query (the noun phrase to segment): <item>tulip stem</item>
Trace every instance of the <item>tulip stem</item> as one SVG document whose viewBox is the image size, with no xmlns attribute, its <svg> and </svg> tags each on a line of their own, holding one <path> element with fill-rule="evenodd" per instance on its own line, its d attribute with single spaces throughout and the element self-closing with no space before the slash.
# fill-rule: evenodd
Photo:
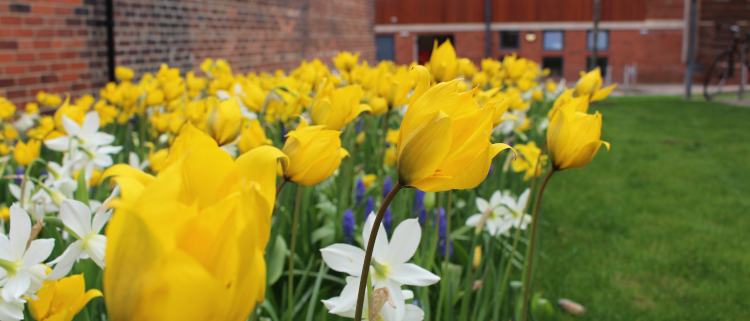
<svg viewBox="0 0 750 321">
<path fill-rule="evenodd" d="M 365 296 L 364 294 L 367 287 L 368 278 L 370 267 L 373 249 L 383 217 L 387 208 L 395 196 L 404 187 L 398 182 L 397 182 L 386 197 L 380 207 L 371 231 L 367 246 L 364 260 L 361 274 L 354 320 L 362 320 L 363 307 Z"/>
<path fill-rule="evenodd" d="M 527 258 L 528 265 L 525 273 L 523 305 L 521 318 L 520 321 L 525 321 L 528 308 L 528 302 L 530 291 L 535 247 L 535 243 L 538 224 L 539 212 L 542 199 L 545 188 L 550 178 L 555 171 L 552 167 L 541 185 L 532 220 L 532 225 L 529 249 L 529 254 Z"/>
<path fill-rule="evenodd" d="M 293 320 L 294 292 L 293 282 L 294 274 L 294 257 L 296 242 L 296 236 L 298 227 L 300 203 L 301 203 L 303 185 L 297 184 L 297 188 L 294 211 L 293 218 L 291 239 L 290 246 L 289 263 L 288 286 L 288 320 Z M 286 182 L 286 179 L 281 183 Z"/>
<path fill-rule="evenodd" d="M 277 202 L 283 188 L 288 181 L 286 178 L 283 178 L 279 185 L 277 187 L 276 194 L 276 198 Z"/>
</svg>

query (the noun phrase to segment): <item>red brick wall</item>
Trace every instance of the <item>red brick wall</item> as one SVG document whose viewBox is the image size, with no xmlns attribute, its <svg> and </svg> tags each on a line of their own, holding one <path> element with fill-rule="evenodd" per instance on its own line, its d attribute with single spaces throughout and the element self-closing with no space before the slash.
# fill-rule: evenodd
<svg viewBox="0 0 750 321">
<path fill-rule="evenodd" d="M 638 30 L 610 30 L 609 50 L 597 52 L 599 57 L 607 57 L 612 70 L 612 80 L 619 83 L 623 82 L 624 65 L 636 63 L 638 67 L 638 82 L 649 83 L 672 83 L 682 81 L 684 66 L 680 61 L 682 37 L 682 30 L 650 30 L 644 35 Z M 542 49 L 542 30 L 521 31 L 521 42 L 518 50 L 499 50 L 499 32 L 491 32 L 491 54 L 496 60 L 516 52 L 519 56 L 541 63 L 543 57 L 563 57 L 563 77 L 569 81 L 576 81 L 579 77 L 579 72 L 585 69 L 590 52 L 587 48 L 586 30 L 568 30 L 564 32 L 564 51 L 546 51 Z M 469 58 L 479 66 L 480 62 L 485 56 L 485 34 L 482 30 L 475 32 L 445 32 L 440 34 L 454 34 L 456 52 L 459 57 Z M 406 37 L 395 34 L 395 46 L 396 62 L 400 64 L 412 63 L 414 38 L 419 34 L 411 33 Z M 526 42 L 525 34 L 535 32 L 538 38 L 533 42 Z"/>
<path fill-rule="evenodd" d="M 359 51 L 363 60 L 375 61 L 375 49 L 373 32 L 374 10 L 372 0 L 303 0 L 273 1 L 251 0 L 246 2 L 226 0 L 115 0 L 115 35 L 117 63 L 135 69 L 137 74 L 156 71 L 162 62 L 186 70 L 195 70 L 205 57 L 226 58 L 236 72 L 286 70 L 293 68 L 303 59 L 321 58 L 326 64 L 340 50 Z M 14 1 L 0 0 L 0 93 L 18 104 L 31 100 L 38 91 L 68 92 L 75 96 L 95 92 L 107 82 L 105 27 L 96 22 L 105 20 L 105 0 L 60 0 Z"/>
</svg>

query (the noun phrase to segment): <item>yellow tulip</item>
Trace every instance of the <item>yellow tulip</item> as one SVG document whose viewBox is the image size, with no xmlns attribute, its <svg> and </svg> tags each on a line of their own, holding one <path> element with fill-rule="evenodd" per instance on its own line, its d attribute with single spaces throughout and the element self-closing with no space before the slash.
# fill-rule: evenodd
<svg viewBox="0 0 750 321">
<path fill-rule="evenodd" d="M 14 140 L 18 137 L 18 133 L 14 127 L 12 126 L 6 126 L 3 130 L 2 134 L 3 134 L 6 139 L 10 140 Z"/>
<path fill-rule="evenodd" d="M 265 132 L 257 119 L 255 119 L 248 122 L 242 127 L 240 139 L 238 145 L 241 153 L 243 154 L 253 149 L 263 145 L 267 145 L 271 144 L 271 140 L 267 139 Z"/>
<path fill-rule="evenodd" d="M 115 68 L 115 76 L 118 80 L 123 81 L 130 81 L 134 76 L 134 72 L 132 69 L 121 66 L 119 66 Z"/>
<path fill-rule="evenodd" d="M 524 180 L 528 180 L 534 176 L 538 177 L 544 172 L 544 164 L 546 164 L 547 155 L 540 156 L 541 150 L 537 147 L 535 142 L 533 140 L 527 144 L 517 144 L 513 147 L 517 150 L 519 156 L 511 161 L 511 165 L 515 172 L 520 172 L 525 171 Z M 541 166 L 538 166 L 540 159 L 542 163 Z"/>
<path fill-rule="evenodd" d="M 550 79 L 547 79 L 546 86 L 545 84 L 546 91 L 551 93 L 555 91 L 557 88 L 557 83 L 556 83 Z"/>
<path fill-rule="evenodd" d="M 541 101 L 543 98 L 543 91 L 541 90 L 534 90 L 532 94 L 532 100 L 537 101 Z"/>
<path fill-rule="evenodd" d="M 481 246 L 476 246 L 474 250 L 473 264 L 472 265 L 473 269 L 476 270 L 479 266 L 481 264 L 482 254 L 482 250 Z"/>
<path fill-rule="evenodd" d="M 185 85 L 182 79 L 175 79 L 177 80 L 170 81 L 164 84 L 162 88 L 163 90 L 165 99 L 169 101 L 178 98 L 184 94 L 185 90 Z"/>
<path fill-rule="evenodd" d="M 396 146 L 392 146 L 388 148 L 387 147 L 384 161 L 384 165 L 387 166 L 393 166 L 397 161 L 397 151 Z"/>
<path fill-rule="evenodd" d="M 65 130 L 62 124 L 62 116 L 65 115 L 69 118 L 74 121 L 80 125 L 82 125 L 86 114 L 86 110 L 75 105 L 69 105 L 70 98 L 71 97 L 67 96 L 64 102 L 56 111 L 54 115 L 54 120 L 56 129 L 61 132 L 65 134 Z"/>
<path fill-rule="evenodd" d="M 94 106 L 94 110 L 98 113 L 100 120 L 100 126 L 103 127 L 109 124 L 114 122 L 115 118 L 119 115 L 120 111 L 115 106 L 107 104 L 107 100 L 99 100 Z"/>
<path fill-rule="evenodd" d="M 4 155 L 2 156 L 8 155 L 13 148 L 8 146 L 6 142 L 2 142 L 1 144 L 0 142 L 0 155 Z"/>
<path fill-rule="evenodd" d="M 261 87 L 255 84 L 248 81 L 239 83 L 241 87 L 243 94 L 239 96 L 242 99 L 243 103 L 248 109 L 249 111 L 256 112 L 260 112 L 263 107 L 266 98 L 266 94 Z"/>
<path fill-rule="evenodd" d="M 3 222 L 9 222 L 10 216 L 10 211 L 8 207 L 2 206 L 4 207 L 0 208 L 0 218 L 1 218 Z"/>
<path fill-rule="evenodd" d="M 398 147 L 398 178 L 401 185 L 407 187 L 415 187 L 424 191 L 433 192 L 454 189 L 464 189 L 476 187 L 487 176 L 493 157 L 502 150 L 510 148 L 507 144 L 490 144 L 490 139 L 495 108 L 481 108 L 472 98 L 476 89 L 460 94 L 456 91 L 457 80 L 439 84 L 427 90 L 431 76 L 425 67 L 417 66 L 412 70 L 419 75 L 419 83 L 412 96 L 410 104 L 401 124 Z"/>
<path fill-rule="evenodd" d="M 385 113 L 389 110 L 388 101 L 384 98 L 377 96 L 375 97 L 369 101 L 369 105 L 371 108 L 371 114 L 376 115 L 376 116 L 381 115 Z"/>
<path fill-rule="evenodd" d="M 476 67 L 470 59 L 466 58 L 461 58 L 457 60 L 458 68 L 458 74 L 462 75 L 462 77 L 467 78 L 472 78 L 475 73 L 477 73 L 477 69 Z"/>
<path fill-rule="evenodd" d="M 341 159 L 350 155 L 341 146 L 340 131 L 328 130 L 322 125 L 310 127 L 304 118 L 300 118 L 300 124 L 295 130 L 288 133 L 286 142 L 282 150 L 289 158 L 289 165 L 285 170 L 284 177 L 288 180 L 306 186 L 316 185 L 331 176 L 341 163 Z"/>
<path fill-rule="evenodd" d="M 379 115 L 385 113 L 386 111 L 398 106 L 406 105 L 409 101 L 408 94 L 414 87 L 414 82 L 408 70 L 404 67 L 398 67 L 394 75 L 389 72 L 383 71 L 377 82 L 377 94 L 380 96 L 385 98 L 387 103 L 387 109 L 382 109 L 380 105 L 375 106 L 376 102 L 372 102 L 370 103 L 373 109 L 373 115 Z"/>
<path fill-rule="evenodd" d="M 149 168 L 155 173 L 160 172 L 164 167 L 164 165 L 168 156 L 168 149 L 162 149 L 154 153 L 154 145 L 150 142 L 146 142 L 146 145 L 149 149 Z"/>
<path fill-rule="evenodd" d="M 237 100 L 231 97 L 230 99 L 219 102 L 218 104 L 209 114 L 206 121 L 206 127 L 207 133 L 215 139 L 219 145 L 224 145 L 233 142 L 239 135 L 241 128 L 241 123 L 242 119 L 240 106 Z"/>
<path fill-rule="evenodd" d="M 325 125 L 325 128 L 331 130 L 339 130 L 343 128 L 361 113 L 365 111 L 372 111 L 368 105 L 359 104 L 364 94 L 360 85 L 351 85 L 335 89 L 331 83 L 324 81 L 322 87 L 316 94 L 312 102 L 311 114 L 313 125 Z"/>
<path fill-rule="evenodd" d="M 602 83 L 601 73 L 599 67 L 587 73 L 581 72 L 581 77 L 575 87 L 575 92 L 577 96 L 589 95 L 591 102 L 605 99 L 617 85 L 615 84 L 601 89 Z"/>
<path fill-rule="evenodd" d="M 85 292 L 85 283 L 83 274 L 79 274 L 63 278 L 56 281 L 44 281 L 43 286 L 36 294 L 38 300 L 27 298 L 29 312 L 34 319 L 38 321 L 71 321 L 75 315 L 79 313 L 91 299 L 102 296 L 102 293 L 95 288 Z"/>
<path fill-rule="evenodd" d="M 146 105 L 149 106 L 158 106 L 163 104 L 164 98 L 164 94 L 162 90 L 157 89 L 153 89 L 147 93 L 146 100 Z"/>
<path fill-rule="evenodd" d="M 105 231 L 108 239 L 103 283 L 109 320 L 246 320 L 258 302 L 263 300 L 265 295 L 266 265 L 264 259 L 265 248 L 270 234 L 270 219 L 275 200 L 276 167 L 279 159 L 284 163 L 287 159 L 277 148 L 262 146 L 240 156 L 235 161 L 209 136 L 188 124 L 173 144 L 165 167 L 156 177 L 123 164 L 114 165 L 107 170 L 103 177 L 116 176 L 112 179 L 121 187 L 121 197 L 112 201 L 115 212 Z"/>
<path fill-rule="evenodd" d="M 355 142 L 357 145 L 361 145 L 364 142 L 365 138 L 365 132 L 361 132 L 356 136 L 355 141 Z"/>
<path fill-rule="evenodd" d="M 16 145 L 14 151 L 14 159 L 18 164 L 23 166 L 27 166 L 35 159 L 39 157 L 40 150 L 41 146 L 41 141 L 34 139 L 30 139 L 27 143 L 23 143 L 23 142 L 19 140 Z"/>
<path fill-rule="evenodd" d="M 503 69 L 506 71 L 508 78 L 513 79 L 519 79 L 527 70 L 529 61 L 523 58 L 517 58 L 517 56 L 514 52 L 512 55 L 506 56 L 504 58 L 502 64 Z"/>
<path fill-rule="evenodd" d="M 37 102 L 42 105 L 48 107 L 59 107 L 62 102 L 62 100 L 59 95 L 50 93 L 47 93 L 43 91 L 39 91 L 41 92 L 38 92 L 36 98 L 37 98 Z"/>
<path fill-rule="evenodd" d="M 14 104 L 5 98 L 4 97 L 0 97 L 0 119 L 6 120 L 10 118 L 15 114 L 16 108 L 15 104 Z"/>
<path fill-rule="evenodd" d="M 488 77 L 486 73 L 484 72 L 480 72 L 475 74 L 472 78 L 472 87 L 477 87 L 477 86 L 481 88 L 485 87 L 488 83 Z"/>
<path fill-rule="evenodd" d="M 370 187 L 377 179 L 377 175 L 373 174 L 367 174 L 369 175 L 365 175 L 362 179 L 364 185 L 366 189 Z"/>
<path fill-rule="evenodd" d="M 25 113 L 29 115 L 35 115 L 39 114 L 39 107 L 37 103 L 33 102 L 28 102 L 30 103 L 26 103 L 25 108 Z"/>
<path fill-rule="evenodd" d="M 339 71 L 344 72 L 349 72 L 357 65 L 357 61 L 359 57 L 360 53 L 353 54 L 347 51 L 344 51 L 339 53 L 336 57 L 333 58 L 334 64 Z"/>
<path fill-rule="evenodd" d="M 553 168 L 557 170 L 572 168 L 578 168 L 586 166 L 593 158 L 603 143 L 609 151 L 610 143 L 600 140 L 602 121 L 601 114 L 597 113 L 593 115 L 587 114 L 576 110 L 576 104 L 568 103 L 559 109 L 554 115 L 550 123 L 547 134 L 547 140 L 549 148 L 549 153 Z"/>
<path fill-rule="evenodd" d="M 398 130 L 388 129 L 386 136 L 386 142 L 392 146 L 394 146 L 398 144 L 400 131 Z"/>
<path fill-rule="evenodd" d="M 500 72 L 502 65 L 503 64 L 499 61 L 495 60 L 491 58 L 486 58 L 488 59 L 482 59 L 481 64 L 482 72 L 486 73 L 488 75 L 494 75 Z"/>
<path fill-rule="evenodd" d="M 434 43 L 434 48 L 431 55 L 429 64 L 433 76 L 437 82 L 443 82 L 455 79 L 458 74 L 458 61 L 456 57 L 456 53 L 454 48 L 448 39 L 439 46 L 438 47 L 436 39 Z"/>
</svg>

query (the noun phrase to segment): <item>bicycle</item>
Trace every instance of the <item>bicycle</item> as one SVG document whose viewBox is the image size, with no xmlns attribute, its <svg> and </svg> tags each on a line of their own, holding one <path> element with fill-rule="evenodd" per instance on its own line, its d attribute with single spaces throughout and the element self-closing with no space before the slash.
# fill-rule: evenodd
<svg viewBox="0 0 750 321">
<path fill-rule="evenodd" d="M 750 46 L 750 33 L 742 31 L 739 25 L 716 24 L 716 31 L 723 26 L 728 26 L 730 30 L 734 33 L 732 41 L 728 48 L 718 55 L 709 68 L 704 81 L 704 97 L 709 101 L 722 92 L 729 79 L 733 78 L 734 74 L 735 61 L 739 61 L 741 67 L 743 62 L 745 67 L 750 69 L 750 64 L 748 61 L 748 49 Z M 740 61 L 735 56 L 742 57 L 740 49 L 745 52 L 744 61 Z"/>
</svg>

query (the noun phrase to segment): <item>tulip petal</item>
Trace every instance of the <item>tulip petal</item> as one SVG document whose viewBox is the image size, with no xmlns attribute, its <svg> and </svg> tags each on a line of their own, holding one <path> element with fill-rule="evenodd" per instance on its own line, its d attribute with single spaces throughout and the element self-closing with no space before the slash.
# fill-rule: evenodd
<svg viewBox="0 0 750 321">
<path fill-rule="evenodd" d="M 420 65 L 416 65 L 411 69 L 410 73 L 411 77 L 417 79 L 416 83 L 417 83 L 416 87 L 413 92 L 409 104 L 410 106 L 414 104 L 430 87 L 430 76 L 429 72 L 425 67 Z"/>
<path fill-rule="evenodd" d="M 272 207 L 275 202 L 276 192 L 276 167 L 278 162 L 281 161 L 283 167 L 288 167 L 289 158 L 277 148 L 270 146 L 260 146 L 242 155 L 236 159 L 235 163 L 237 170 L 239 179 L 245 179 L 249 182 L 256 182 L 259 184 L 267 203 Z"/>
<path fill-rule="evenodd" d="M 414 183 L 414 187 L 424 191 L 431 192 L 443 191 L 453 189 L 463 189 L 474 188 L 485 179 L 489 171 L 492 159 L 496 154 L 503 150 L 510 148 L 510 146 L 502 143 L 491 144 L 488 142 L 488 147 L 481 153 L 466 167 L 454 176 L 448 178 L 435 176 L 426 178 L 418 182 Z"/>
<path fill-rule="evenodd" d="M 413 132 L 407 137 L 403 137 L 400 148 L 398 166 L 398 175 L 400 183 L 405 186 L 411 186 L 415 183 L 432 175 L 438 168 L 443 159 L 448 154 L 452 139 L 451 132 L 451 120 L 449 116 L 441 111 L 437 111 L 431 118 L 433 119 L 423 123 Z"/>
<path fill-rule="evenodd" d="M 119 176 L 132 177 L 143 185 L 147 185 L 155 179 L 155 177 L 140 170 L 125 164 L 115 164 L 104 171 L 104 172 L 99 180 L 100 182 L 109 177 L 115 176 Z"/>
<path fill-rule="evenodd" d="M 617 84 L 614 84 L 607 87 L 603 88 L 599 90 L 595 93 L 593 95 L 590 99 L 591 102 L 602 100 L 608 97 L 611 92 L 615 89 Z"/>
<path fill-rule="evenodd" d="M 588 143 L 581 148 L 576 155 L 567 160 L 562 164 L 561 168 L 565 169 L 569 169 L 580 168 L 586 166 L 594 157 L 602 144 L 606 145 L 608 151 L 609 150 L 610 144 L 607 142 L 601 140 L 597 140 Z"/>
</svg>

